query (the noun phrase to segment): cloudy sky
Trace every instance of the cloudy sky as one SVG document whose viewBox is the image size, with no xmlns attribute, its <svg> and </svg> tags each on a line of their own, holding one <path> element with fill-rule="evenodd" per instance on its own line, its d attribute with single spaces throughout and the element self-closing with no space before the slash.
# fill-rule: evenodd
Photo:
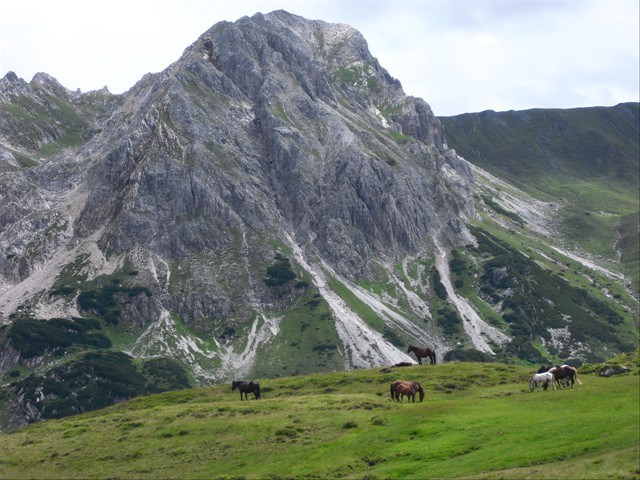
<svg viewBox="0 0 640 480">
<path fill-rule="evenodd" d="M 370 51 L 391 74 L 400 80 L 406 93 L 427 100 L 436 115 L 442 116 L 493 109 L 497 111 L 536 108 L 567 108 L 602 105 L 608 106 L 627 101 L 640 102 L 639 0 L 255 0 L 111 0 L 105 3 L 82 0 L 31 0 L 27 2 L 3 2 L 0 17 L 0 77 L 11 71 L 28 81 L 38 72 L 47 72 L 69 89 L 93 90 L 107 86 L 112 93 L 123 93 L 146 73 L 161 71 L 180 57 L 184 49 L 215 23 L 280 9 L 308 18 L 348 24 L 359 30 L 367 39 Z"/>
</svg>

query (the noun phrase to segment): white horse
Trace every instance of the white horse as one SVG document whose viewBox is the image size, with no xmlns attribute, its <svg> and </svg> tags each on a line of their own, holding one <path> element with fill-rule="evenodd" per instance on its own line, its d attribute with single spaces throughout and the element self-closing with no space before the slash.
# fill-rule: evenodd
<svg viewBox="0 0 640 480">
<path fill-rule="evenodd" d="M 555 382 L 555 378 L 553 373 L 547 372 L 542 373 L 536 373 L 532 378 L 530 382 L 530 392 L 534 392 L 533 391 L 536 385 L 541 392 L 542 390 L 542 386 L 544 386 L 544 390 L 548 389 L 549 384 L 553 385 L 553 389 L 556 390 Z"/>
</svg>

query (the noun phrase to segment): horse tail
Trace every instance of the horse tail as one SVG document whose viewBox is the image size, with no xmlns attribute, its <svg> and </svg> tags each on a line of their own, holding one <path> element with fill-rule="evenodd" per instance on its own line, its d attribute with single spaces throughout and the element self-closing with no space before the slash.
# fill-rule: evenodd
<svg viewBox="0 0 640 480">
<path fill-rule="evenodd" d="M 580 379 L 578 377 L 578 373 L 576 368 L 575 367 L 571 367 L 574 375 L 575 380 L 581 385 L 582 385 L 582 383 Z"/>
<path fill-rule="evenodd" d="M 436 358 L 436 353 L 437 352 L 433 351 L 432 355 L 433 361 L 434 366 L 437 363 Z"/>
<path fill-rule="evenodd" d="M 395 390 L 394 388 L 395 382 L 392 382 L 390 386 L 390 395 L 392 399 L 395 399 Z"/>
<path fill-rule="evenodd" d="M 256 400 L 261 398 L 260 387 L 259 383 L 255 382 L 254 383 L 255 387 L 254 388 L 254 393 Z"/>
</svg>

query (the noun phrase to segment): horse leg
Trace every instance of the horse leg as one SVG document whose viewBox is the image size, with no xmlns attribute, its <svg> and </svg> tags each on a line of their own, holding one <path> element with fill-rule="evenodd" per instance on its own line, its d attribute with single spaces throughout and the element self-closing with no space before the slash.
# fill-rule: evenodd
<svg viewBox="0 0 640 480">
<path fill-rule="evenodd" d="M 422 358 L 418 356 L 417 357 L 418 361 L 421 366 L 422 364 Z"/>
</svg>

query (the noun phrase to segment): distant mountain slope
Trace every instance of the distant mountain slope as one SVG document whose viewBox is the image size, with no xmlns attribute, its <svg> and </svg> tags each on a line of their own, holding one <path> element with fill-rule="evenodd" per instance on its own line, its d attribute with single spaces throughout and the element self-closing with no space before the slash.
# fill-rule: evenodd
<svg viewBox="0 0 640 480">
<path fill-rule="evenodd" d="M 634 291 L 638 293 L 638 232 L 640 160 L 640 103 L 624 103 L 613 107 L 594 107 L 562 110 L 556 109 L 540 109 L 500 112 L 489 111 L 439 118 L 444 126 L 449 147 L 453 148 L 467 160 L 541 199 L 560 203 L 561 230 L 568 241 L 593 254 L 613 259 L 620 257 L 629 276 L 633 279 Z"/>
<path fill-rule="evenodd" d="M 616 190 L 638 191 L 640 147 L 638 139 L 640 135 L 640 103 L 625 103 L 612 107 L 595 107 L 572 109 L 536 109 L 520 111 L 470 113 L 451 117 L 439 117 L 445 128 L 448 144 L 469 161 L 531 193 L 538 191 L 557 197 L 562 195 L 562 185 L 553 184 L 552 179 L 559 177 L 569 180 L 598 180 Z"/>
<path fill-rule="evenodd" d="M 36 74 L 30 83 L 18 78 L 13 72 L 9 72 L 4 78 L 0 79 L 0 171 L 17 169 L 36 165 L 67 148 L 78 148 L 99 132 L 102 124 L 119 104 L 121 97 L 109 93 L 106 89 L 85 93 L 69 91 L 50 75 L 43 73 Z"/>
</svg>

